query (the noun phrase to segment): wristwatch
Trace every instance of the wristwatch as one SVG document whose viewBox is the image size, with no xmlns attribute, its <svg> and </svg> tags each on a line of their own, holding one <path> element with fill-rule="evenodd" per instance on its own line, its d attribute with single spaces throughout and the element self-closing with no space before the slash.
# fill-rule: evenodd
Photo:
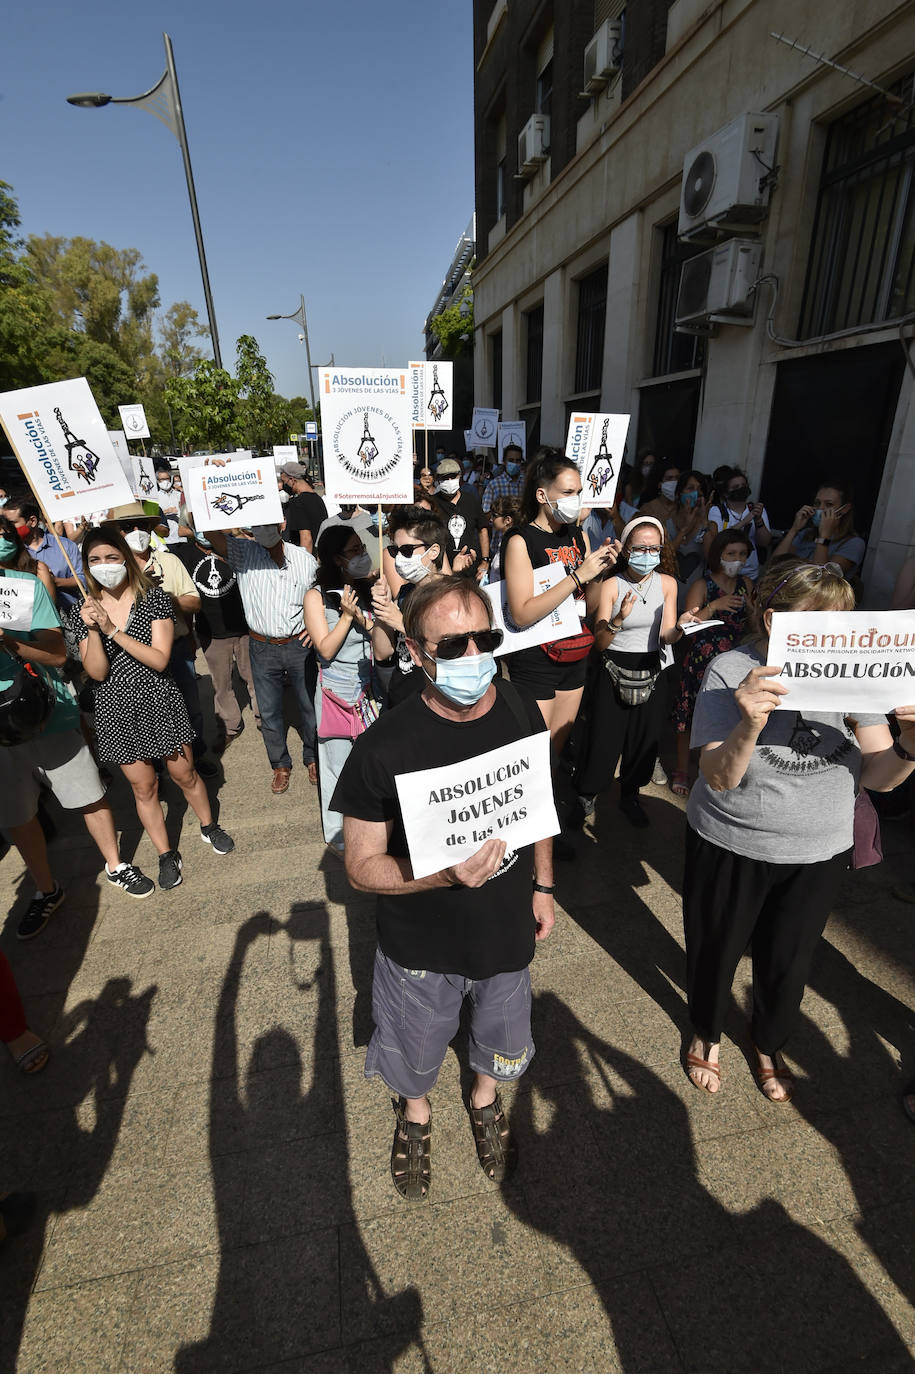
<svg viewBox="0 0 915 1374">
<path fill-rule="evenodd" d="M 553 885 L 546 885 L 535 882 L 533 884 L 533 891 L 553 896 L 555 889 Z"/>
<path fill-rule="evenodd" d="M 818 536 L 815 540 L 815 545 L 823 545 L 828 546 L 829 540 Z"/>
</svg>

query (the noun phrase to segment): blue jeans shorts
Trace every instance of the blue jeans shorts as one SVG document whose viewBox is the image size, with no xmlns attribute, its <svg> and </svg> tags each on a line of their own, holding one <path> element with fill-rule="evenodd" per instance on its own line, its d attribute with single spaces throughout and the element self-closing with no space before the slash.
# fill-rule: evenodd
<svg viewBox="0 0 915 1374">
<path fill-rule="evenodd" d="M 446 1051 L 458 1028 L 464 998 L 470 999 L 469 1064 L 474 1071 L 506 1082 L 516 1079 L 527 1069 L 535 1053 L 531 1032 L 531 985 L 528 967 L 482 980 L 473 980 L 457 975 L 405 969 L 388 958 L 380 948 L 376 951 L 373 981 L 373 1017 L 376 1025 L 366 1054 L 365 1078 L 379 1076 L 396 1095 L 420 1099 L 435 1085 Z"/>
</svg>

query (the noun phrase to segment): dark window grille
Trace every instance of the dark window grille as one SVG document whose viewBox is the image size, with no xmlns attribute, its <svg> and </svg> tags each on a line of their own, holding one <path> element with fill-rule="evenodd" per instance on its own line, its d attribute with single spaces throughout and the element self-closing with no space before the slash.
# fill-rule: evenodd
<svg viewBox="0 0 915 1374">
<path fill-rule="evenodd" d="M 553 63 L 552 57 L 538 76 L 537 80 L 536 103 L 536 111 L 547 116 L 551 116 L 553 87 Z"/>
<path fill-rule="evenodd" d="M 506 208 L 507 170 L 507 162 L 504 156 L 496 166 L 496 222 L 504 215 Z"/>
<path fill-rule="evenodd" d="M 525 397 L 526 403 L 536 403 L 542 399 L 542 376 L 544 321 L 544 308 L 542 303 L 534 309 L 526 313 L 527 331 L 526 372 L 526 388 Z"/>
<path fill-rule="evenodd" d="M 905 103 L 896 111 L 879 95 L 832 123 L 827 138 L 799 329 L 800 337 L 816 337 L 846 328 L 897 318 L 915 309 L 915 108 L 915 74 L 911 73 L 890 88 Z"/>
<path fill-rule="evenodd" d="M 491 336 L 492 392 L 492 407 L 501 410 L 502 404 L 503 343 L 502 332 L 499 331 Z"/>
<path fill-rule="evenodd" d="M 576 394 L 600 388 L 602 370 L 607 297 L 608 267 L 604 265 L 579 281 L 579 292 L 575 381 L 574 389 Z"/>
<path fill-rule="evenodd" d="M 676 333 L 675 320 L 682 264 L 698 254 L 696 248 L 680 242 L 677 237 L 677 223 L 673 222 L 663 228 L 658 307 L 651 376 L 660 376 L 701 367 L 704 363 L 706 343 L 702 336 Z"/>
</svg>

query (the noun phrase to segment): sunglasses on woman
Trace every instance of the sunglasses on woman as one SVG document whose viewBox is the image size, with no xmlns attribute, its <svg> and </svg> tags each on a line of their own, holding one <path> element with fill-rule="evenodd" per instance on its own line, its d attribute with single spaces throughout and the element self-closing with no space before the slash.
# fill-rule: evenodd
<svg viewBox="0 0 915 1374">
<path fill-rule="evenodd" d="M 408 558 L 413 556 L 415 552 L 428 547 L 426 543 L 406 544 L 399 545 L 392 543 L 387 546 L 388 553 L 393 557 L 399 555 Z"/>
<path fill-rule="evenodd" d="M 452 660 L 465 656 L 470 639 L 472 640 L 480 653 L 493 653 L 503 642 L 503 631 L 497 627 L 458 634 L 444 636 L 438 642 L 434 657 L 444 660 Z"/>
</svg>

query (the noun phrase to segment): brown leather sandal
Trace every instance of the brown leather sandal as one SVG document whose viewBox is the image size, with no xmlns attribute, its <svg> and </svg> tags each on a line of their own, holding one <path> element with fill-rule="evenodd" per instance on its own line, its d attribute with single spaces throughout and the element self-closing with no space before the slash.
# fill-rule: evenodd
<svg viewBox="0 0 915 1374">
<path fill-rule="evenodd" d="M 492 1104 L 477 1109 L 470 1104 L 469 1111 L 479 1163 L 487 1177 L 496 1182 L 502 1182 L 517 1168 L 518 1154 L 498 1091 Z"/>
<path fill-rule="evenodd" d="M 429 1119 L 424 1123 L 414 1123 L 405 1118 L 405 1098 L 391 1100 L 397 1120 L 391 1155 L 391 1174 L 394 1185 L 400 1195 L 409 1201 L 422 1201 L 428 1198 L 431 1185 L 431 1108 Z"/>
<path fill-rule="evenodd" d="M 754 1074 L 760 1090 L 766 1099 L 776 1105 L 785 1105 L 792 1100 L 795 1081 L 793 1074 L 783 1064 L 780 1071 L 778 1067 L 777 1051 L 776 1055 L 766 1056 L 772 1059 L 776 1067 L 772 1069 L 763 1069 L 758 1062 L 755 1068 Z M 768 1082 L 782 1082 L 786 1087 L 786 1095 L 782 1098 L 775 1098 L 765 1089 Z M 754 1046 L 754 1051 L 758 1057 L 761 1052 Z"/>
<path fill-rule="evenodd" d="M 707 1086 L 698 1082 L 692 1075 L 692 1070 L 700 1070 L 710 1073 L 721 1082 L 720 1066 L 689 1052 L 686 1056 L 686 1070 L 689 1081 L 698 1089 L 716 1096 L 718 1089 L 714 1090 Z"/>
</svg>

